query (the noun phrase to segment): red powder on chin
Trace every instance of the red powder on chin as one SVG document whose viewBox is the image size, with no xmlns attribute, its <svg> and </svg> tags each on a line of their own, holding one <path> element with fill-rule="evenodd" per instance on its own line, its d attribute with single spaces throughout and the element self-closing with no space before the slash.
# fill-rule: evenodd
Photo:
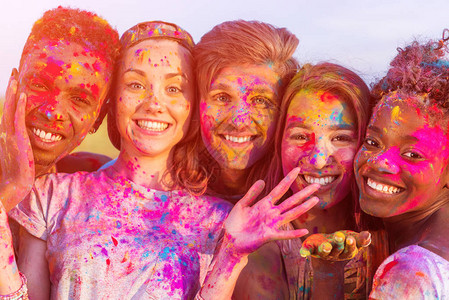
<svg viewBox="0 0 449 300">
<path fill-rule="evenodd" d="M 106 264 L 109 266 L 111 262 L 109 258 L 106 260 Z"/>
<path fill-rule="evenodd" d="M 118 244 L 118 242 L 112 235 L 111 238 L 114 244 L 114 246 L 117 246 Z"/>
</svg>

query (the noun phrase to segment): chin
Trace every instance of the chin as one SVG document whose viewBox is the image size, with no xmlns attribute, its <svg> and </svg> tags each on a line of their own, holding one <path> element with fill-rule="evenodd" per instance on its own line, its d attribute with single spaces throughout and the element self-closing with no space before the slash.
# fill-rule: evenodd
<svg viewBox="0 0 449 300">
<path fill-rule="evenodd" d="M 378 203 L 375 201 L 361 197 L 359 201 L 361 210 L 367 214 L 378 218 L 386 218 L 390 216 L 384 212 L 378 210 L 383 205 L 382 203 Z"/>
<path fill-rule="evenodd" d="M 228 160 L 228 158 L 224 156 L 220 156 L 218 157 L 214 156 L 214 158 L 219 165 L 221 169 L 241 170 L 244 170 L 250 167 L 252 165 L 248 165 L 248 161 L 237 158 L 234 160 Z"/>
<path fill-rule="evenodd" d="M 316 207 L 323 210 L 327 210 L 330 209 L 335 206 L 343 200 L 335 201 L 330 200 L 332 199 L 326 198 L 328 199 L 324 198 L 323 199 L 319 196 L 321 195 L 317 195 L 317 196 L 320 200 Z"/>
</svg>

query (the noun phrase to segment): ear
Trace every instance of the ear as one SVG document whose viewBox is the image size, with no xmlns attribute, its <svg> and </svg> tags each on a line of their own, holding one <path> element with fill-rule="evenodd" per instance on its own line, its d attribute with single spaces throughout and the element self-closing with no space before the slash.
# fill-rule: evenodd
<svg viewBox="0 0 449 300">
<path fill-rule="evenodd" d="M 445 171 L 444 171 L 442 179 L 444 180 L 444 188 L 445 188 L 449 189 L 449 163 L 446 167 Z"/>
<path fill-rule="evenodd" d="M 103 103 L 98 116 L 93 125 L 89 133 L 95 133 L 98 129 L 102 123 L 105 117 L 109 112 L 110 108 L 110 100 L 108 99 L 106 99 L 104 103 Z"/>
<path fill-rule="evenodd" d="M 449 189 L 449 180 L 447 177 L 446 180 L 444 187 L 445 188 Z M 449 176 L 445 176 L 448 177 L 449 177 Z"/>
<path fill-rule="evenodd" d="M 18 80 L 18 77 L 19 73 L 17 69 L 15 68 L 12 69 L 11 77 L 12 77 L 17 80 Z"/>
</svg>

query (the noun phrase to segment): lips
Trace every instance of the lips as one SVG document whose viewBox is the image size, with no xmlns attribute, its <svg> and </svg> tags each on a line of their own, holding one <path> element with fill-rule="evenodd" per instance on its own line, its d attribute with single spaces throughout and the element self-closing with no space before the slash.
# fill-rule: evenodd
<svg viewBox="0 0 449 300">
<path fill-rule="evenodd" d="M 63 139 L 63 136 L 59 134 L 45 131 L 45 130 L 37 128 L 38 127 L 32 127 L 31 129 L 35 136 L 39 138 L 42 141 L 46 143 L 51 143 L 59 141 Z"/>
<path fill-rule="evenodd" d="M 155 121 L 141 120 L 137 120 L 136 123 L 139 127 L 145 130 L 151 131 L 155 131 L 160 132 L 166 130 L 169 126 L 170 124 L 165 122 Z"/>
<path fill-rule="evenodd" d="M 366 181 L 366 185 L 372 189 L 384 194 L 389 194 L 389 195 L 401 193 L 404 189 L 400 187 L 383 183 L 377 181 L 367 176 Z"/>
</svg>

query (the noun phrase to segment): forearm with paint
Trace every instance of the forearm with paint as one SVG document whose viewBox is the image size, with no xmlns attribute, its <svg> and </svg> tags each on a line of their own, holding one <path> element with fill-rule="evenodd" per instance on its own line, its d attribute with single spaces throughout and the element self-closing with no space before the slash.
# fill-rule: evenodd
<svg viewBox="0 0 449 300">
<path fill-rule="evenodd" d="M 19 273 L 15 259 L 13 246 L 12 239 L 12 235 L 9 226 L 6 213 L 1 206 L 0 213 L 0 300 L 2 295 L 7 295 L 19 290 L 22 285 L 22 280 Z"/>
<path fill-rule="evenodd" d="M 203 299 L 207 300 L 212 299 L 216 300 L 223 299 L 231 299 L 237 280 L 241 272 L 248 262 L 248 254 L 242 254 L 238 252 L 231 238 L 226 233 L 220 246 L 219 250 L 216 254 L 212 262 L 213 266 L 207 275 L 204 283 L 200 291 L 198 292 L 197 299 Z"/>
</svg>

